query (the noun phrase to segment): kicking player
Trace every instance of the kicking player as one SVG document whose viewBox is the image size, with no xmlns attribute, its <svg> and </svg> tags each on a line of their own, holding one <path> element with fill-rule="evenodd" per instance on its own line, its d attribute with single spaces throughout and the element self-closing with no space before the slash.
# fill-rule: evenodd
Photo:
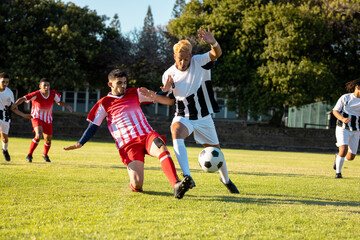
<svg viewBox="0 0 360 240">
<path fill-rule="evenodd" d="M 222 55 L 222 51 L 219 44 L 210 31 L 209 25 L 207 31 L 202 28 L 198 30 L 199 37 L 206 43 L 211 45 L 211 51 L 201 55 L 196 55 L 192 56 L 192 46 L 190 42 L 186 40 L 182 40 L 173 46 L 174 54 L 175 64 L 165 71 L 162 78 L 164 86 L 160 88 L 164 92 L 170 91 L 169 97 L 165 96 L 157 95 L 152 91 L 142 88 L 140 90 L 143 95 L 162 104 L 172 105 L 176 103 L 176 109 L 175 116 L 171 125 L 171 130 L 174 150 L 178 161 L 185 176 L 191 177 L 186 147 L 183 140 L 193 133 L 196 142 L 201 144 L 205 147 L 216 147 L 220 149 L 219 142 L 213 120 L 210 114 L 215 112 L 218 107 L 216 102 L 211 84 L 211 72 L 207 65 L 212 61 L 214 61 Z M 240 193 L 235 185 L 229 178 L 225 160 L 223 166 L 219 169 L 220 175 L 220 180 L 227 188 L 232 193 Z M 196 186 L 193 179 L 192 187 Z"/>
<path fill-rule="evenodd" d="M 39 85 L 40 90 L 30 93 L 20 98 L 14 103 L 14 108 L 17 108 L 21 104 L 26 101 L 27 102 L 31 101 L 32 105 L 31 112 L 32 119 L 31 120 L 32 124 L 35 134 L 35 136 L 31 143 L 30 148 L 26 160 L 31 163 L 33 159 L 33 153 L 38 145 L 41 138 L 43 136 L 45 141 L 44 144 L 44 151 L 42 156 L 46 162 L 51 162 L 48 153 L 50 149 L 51 145 L 51 141 L 53 133 L 52 120 L 53 120 L 52 111 L 54 101 L 59 105 L 66 108 L 72 113 L 72 107 L 61 101 L 61 95 L 54 90 L 50 90 L 50 81 L 46 78 L 41 78 Z"/>
<path fill-rule="evenodd" d="M 0 74 L 0 130 L 2 142 L 2 152 L 6 161 L 10 161 L 12 159 L 11 158 L 8 151 L 8 135 L 10 126 L 11 118 L 11 111 L 10 111 L 14 102 L 14 96 L 12 91 L 7 87 L 9 83 L 9 76 L 7 73 L 3 72 L 1 73 Z M 25 118 L 31 119 L 31 116 L 29 114 L 25 114 L 20 111 L 16 109 L 15 108 L 14 112 L 19 115 Z"/>
<path fill-rule="evenodd" d="M 162 169 L 174 189 L 174 196 L 180 200 L 191 185 L 191 179 L 186 177 L 181 181 L 179 181 L 173 161 L 165 145 L 165 139 L 152 129 L 142 111 L 139 104 L 150 101 L 139 93 L 138 88 L 131 88 L 127 89 L 127 76 L 125 72 L 116 69 L 108 74 L 108 85 L 112 91 L 105 97 L 99 100 L 91 110 L 88 115 L 87 121 L 89 121 L 89 125 L 80 140 L 74 145 L 63 149 L 70 150 L 80 148 L 94 135 L 98 127 L 106 117 L 107 119 L 108 128 L 114 139 L 123 163 L 127 166 L 130 182 L 130 188 L 135 192 L 142 192 L 144 177 L 144 160 L 145 154 L 159 158 Z"/>
<path fill-rule="evenodd" d="M 337 118 L 336 135 L 337 142 L 336 144 L 339 149 L 338 153 L 336 156 L 334 164 L 334 170 L 336 170 L 335 178 L 342 178 L 341 170 L 345 159 L 347 161 L 352 161 L 355 157 L 358 149 L 360 132 L 360 79 L 356 79 L 347 83 L 346 84 L 346 89 L 349 93 L 342 95 L 338 100 L 333 110 L 333 115 Z"/>
</svg>

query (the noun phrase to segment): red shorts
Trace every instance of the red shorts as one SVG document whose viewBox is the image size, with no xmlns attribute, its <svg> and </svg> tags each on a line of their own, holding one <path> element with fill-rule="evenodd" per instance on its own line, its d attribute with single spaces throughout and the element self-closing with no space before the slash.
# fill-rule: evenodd
<svg viewBox="0 0 360 240">
<path fill-rule="evenodd" d="M 133 139 L 128 143 L 119 149 L 119 152 L 122 159 L 122 161 L 126 166 L 131 162 L 135 160 L 138 160 L 144 162 L 145 154 L 149 155 L 151 146 L 153 142 L 156 137 L 160 137 L 166 145 L 166 140 L 164 136 L 160 136 L 157 132 L 154 131 L 150 133 L 149 134 L 137 137 Z"/>
<path fill-rule="evenodd" d="M 47 134 L 48 135 L 53 135 L 53 130 L 52 123 L 47 123 L 39 119 L 35 118 L 33 119 L 31 119 L 32 125 L 34 130 L 37 127 L 41 126 L 43 129 L 43 133 Z"/>
</svg>

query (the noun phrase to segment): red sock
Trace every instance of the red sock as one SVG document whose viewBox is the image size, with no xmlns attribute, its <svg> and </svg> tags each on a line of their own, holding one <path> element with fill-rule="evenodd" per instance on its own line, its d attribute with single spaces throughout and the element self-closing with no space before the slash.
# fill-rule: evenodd
<svg viewBox="0 0 360 240">
<path fill-rule="evenodd" d="M 45 157 L 48 153 L 51 146 L 51 144 L 48 145 L 48 143 L 47 145 L 45 141 L 44 146 L 44 150 L 43 154 Z"/>
<path fill-rule="evenodd" d="M 176 171 L 175 166 L 169 152 L 168 151 L 162 152 L 159 157 L 159 159 L 161 163 L 162 169 L 168 179 L 173 187 L 178 180 L 177 174 Z"/>
<path fill-rule="evenodd" d="M 137 189 L 134 187 L 133 186 L 130 182 L 130 188 L 131 188 L 133 192 L 143 192 L 143 191 L 142 187 L 141 189 Z"/>
<path fill-rule="evenodd" d="M 34 151 L 38 145 L 39 141 L 39 139 L 34 138 L 31 143 L 28 155 L 29 155 L 33 156 L 32 155 Z"/>
</svg>

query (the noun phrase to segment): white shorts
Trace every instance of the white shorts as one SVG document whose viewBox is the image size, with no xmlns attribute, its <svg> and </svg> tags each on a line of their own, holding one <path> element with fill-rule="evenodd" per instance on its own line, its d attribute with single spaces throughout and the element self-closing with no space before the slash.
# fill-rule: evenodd
<svg viewBox="0 0 360 240">
<path fill-rule="evenodd" d="M 179 116 L 175 116 L 173 120 L 171 125 L 172 125 L 176 122 L 180 122 L 187 127 L 189 133 L 188 137 L 189 136 L 193 133 L 194 133 L 194 138 L 197 143 L 201 144 L 218 145 L 219 143 L 214 123 L 212 117 L 209 115 L 205 117 L 197 120 L 190 120 L 186 118 Z"/>
<path fill-rule="evenodd" d="M 336 129 L 336 137 L 337 141 L 336 146 L 338 147 L 344 145 L 348 145 L 348 151 L 352 153 L 352 154 L 356 154 L 358 149 L 359 141 L 360 131 L 350 131 L 344 128 L 337 126 Z"/>
<path fill-rule="evenodd" d="M 0 119 L 0 132 L 2 132 L 7 135 L 8 135 L 10 126 L 10 123 L 9 122 L 1 121 Z"/>
</svg>

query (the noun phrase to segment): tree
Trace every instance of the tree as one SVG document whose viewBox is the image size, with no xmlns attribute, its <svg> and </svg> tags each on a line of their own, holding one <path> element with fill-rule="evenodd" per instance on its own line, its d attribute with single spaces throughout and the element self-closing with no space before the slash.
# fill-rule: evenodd
<svg viewBox="0 0 360 240">
<path fill-rule="evenodd" d="M 0 48 L 1 52 L 0 61 L 0 70 L 9 72 L 12 80 L 12 86 L 29 90 L 37 88 L 40 77 L 46 77 L 52 80 L 52 88 L 72 88 L 85 86 L 87 81 L 93 86 L 103 85 L 98 80 L 104 78 L 108 59 L 103 59 L 103 54 L 110 53 L 110 49 L 103 44 L 103 39 L 110 39 L 116 36 L 117 31 L 105 25 L 106 16 L 98 16 L 96 12 L 90 11 L 87 7 L 81 8 L 71 3 L 66 4 L 60 1 L 50 0 L 5 0 L 0 5 L 0 19 L 1 23 Z"/>
<path fill-rule="evenodd" d="M 173 18 L 179 18 L 181 15 L 185 7 L 186 2 L 184 1 L 186 0 L 176 0 L 173 8 L 172 15 Z"/>
<path fill-rule="evenodd" d="M 193 36 L 200 26 L 210 25 L 213 33 L 223 49 L 223 55 L 218 61 L 217 68 L 213 74 L 213 79 L 216 85 L 224 89 L 223 94 L 229 97 L 229 106 L 240 113 L 249 112 L 256 116 L 267 113 L 271 109 L 275 112 L 273 120 L 279 121 L 279 116 L 281 117 L 284 104 L 288 106 L 298 106 L 320 100 L 333 101 L 337 99 L 344 83 L 359 75 L 359 70 L 354 66 L 359 64 L 359 5 L 359 1 L 324 1 L 320 0 L 300 1 L 267 1 L 206 0 L 202 1 L 192 1 L 187 4 L 181 17 L 169 21 L 168 30 L 170 34 L 181 38 Z"/>
</svg>

